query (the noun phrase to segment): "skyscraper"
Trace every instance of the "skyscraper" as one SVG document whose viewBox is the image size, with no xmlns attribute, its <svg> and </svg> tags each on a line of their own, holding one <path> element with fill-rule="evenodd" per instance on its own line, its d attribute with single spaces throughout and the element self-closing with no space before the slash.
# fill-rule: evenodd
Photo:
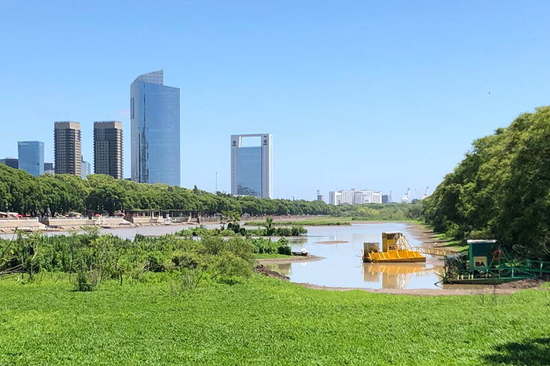
<svg viewBox="0 0 550 366">
<path fill-rule="evenodd" d="M 106 121 L 104 122 L 94 122 L 94 173 L 110 175 L 117 179 L 123 179 L 123 141 L 122 122 L 116 121 Z"/>
<path fill-rule="evenodd" d="M 19 168 L 25 171 L 34 176 L 39 176 L 44 174 L 44 143 L 40 141 L 18 141 L 18 152 Z"/>
<path fill-rule="evenodd" d="M 137 182 L 152 183 L 162 183 L 176 186 L 180 186 L 180 93 L 179 88 L 164 86 L 163 81 L 163 70 L 141 75 L 131 84 L 130 112 L 131 116 L 131 165 L 132 179 Z"/>
<path fill-rule="evenodd" d="M 271 198 L 272 194 L 272 162 L 271 158 L 272 152 L 272 139 L 270 134 L 249 134 L 245 135 L 231 135 L 231 193 L 234 195 L 248 195 L 265 198 Z M 243 146 L 246 140 L 259 140 L 259 144 L 257 143 L 252 146 Z"/>
<path fill-rule="evenodd" d="M 54 140 L 55 146 L 55 174 L 71 174 L 79 176 L 81 175 L 81 137 L 80 122 L 55 122 Z"/>
</svg>

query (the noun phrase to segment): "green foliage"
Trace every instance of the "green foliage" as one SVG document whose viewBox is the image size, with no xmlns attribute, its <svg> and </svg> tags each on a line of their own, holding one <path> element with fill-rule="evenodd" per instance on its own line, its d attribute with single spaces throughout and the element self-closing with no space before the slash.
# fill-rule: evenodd
<svg viewBox="0 0 550 366">
<path fill-rule="evenodd" d="M 255 246 L 246 238 L 236 238 L 229 240 L 210 235 L 198 240 L 183 238 L 172 235 L 167 235 L 160 238 L 152 238 L 138 237 L 135 241 L 126 240 L 110 235 L 102 235 L 93 232 L 68 236 L 46 236 L 35 234 L 29 236 L 21 235 L 15 240 L 0 240 L 0 275 L 18 273 L 27 274 L 30 280 L 39 272 L 62 272 L 76 274 L 74 279 L 75 291 L 90 291 L 104 281 L 113 279 L 122 284 L 125 277 L 140 281 L 146 273 L 173 272 L 184 273 L 188 270 L 206 271 L 215 279 L 227 283 L 238 282 L 237 276 L 248 277 L 252 268 Z"/>
<path fill-rule="evenodd" d="M 332 291 L 307 289 L 294 284 L 258 276 L 235 286 L 210 284 L 205 276 L 197 284 L 184 285 L 176 273 L 170 282 L 164 273 L 153 273 L 147 282 L 119 285 L 114 281 L 105 282 L 96 292 L 74 293 L 66 277 L 57 275 L 45 276 L 39 281 L 23 285 L 15 279 L 0 279 L 0 365 L 251 365 L 548 365 L 548 336 L 550 332 L 549 291 L 527 290 L 512 295 L 428 296 L 388 295 L 358 291 Z M 169 290 L 172 283 L 179 288 L 179 292 L 193 296 L 176 296 Z"/>
<path fill-rule="evenodd" d="M 273 242 L 270 238 L 256 238 L 249 241 L 254 246 L 254 253 L 259 254 L 276 254 L 291 255 L 291 248 L 289 244 L 287 239 L 283 238 Z"/>
<path fill-rule="evenodd" d="M 74 211 L 84 213 L 105 213 L 112 214 L 119 211 L 136 210 L 178 210 L 181 214 L 194 216 L 221 214 L 222 221 L 237 226 L 242 215 L 256 216 L 277 215 L 323 215 L 361 217 L 373 220 L 394 220 L 417 219 L 419 214 L 418 206 L 397 204 L 346 206 L 333 206 L 320 201 L 265 199 L 248 196 L 236 197 L 219 192 L 215 194 L 202 191 L 196 187 L 192 190 L 160 184 L 146 184 L 125 180 L 118 180 L 106 175 L 91 175 L 86 180 L 70 175 L 46 175 L 35 178 L 21 170 L 10 168 L 0 163 L 0 211 L 10 211 L 37 216 L 63 214 Z M 240 232 L 240 228 L 236 228 L 235 233 Z"/>
<path fill-rule="evenodd" d="M 492 135 L 476 140 L 471 151 L 452 173 L 448 174 L 430 197 L 424 201 L 423 212 L 426 222 L 433 226 L 436 231 L 444 232 L 457 239 L 480 238 L 496 238 L 509 251 L 523 257 L 546 259 L 550 258 L 550 174 L 550 107 L 541 107 L 534 113 L 527 113 L 520 116 L 508 127 L 499 129 Z"/>
</svg>

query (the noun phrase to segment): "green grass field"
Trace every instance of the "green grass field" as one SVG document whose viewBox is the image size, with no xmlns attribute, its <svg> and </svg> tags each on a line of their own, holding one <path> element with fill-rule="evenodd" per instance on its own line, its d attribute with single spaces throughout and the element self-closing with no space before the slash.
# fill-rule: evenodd
<svg viewBox="0 0 550 366">
<path fill-rule="evenodd" d="M 306 289 L 292 284 L 256 275 L 245 283 L 234 285 L 210 284 L 190 292 L 178 291 L 177 283 L 167 279 L 168 274 L 150 274 L 146 283 L 126 283 L 119 285 L 113 281 L 105 282 L 94 292 L 73 292 L 66 275 L 40 274 L 34 283 L 20 283 L 14 278 L 0 280 L 0 365 L 78 365 L 99 364 L 106 365 L 243 364 L 276 365 L 476 365 L 484 364 L 547 365 L 550 358 L 550 290 L 526 290 L 510 296 L 417 297 L 376 294 L 357 291 L 337 292 Z"/>
</svg>

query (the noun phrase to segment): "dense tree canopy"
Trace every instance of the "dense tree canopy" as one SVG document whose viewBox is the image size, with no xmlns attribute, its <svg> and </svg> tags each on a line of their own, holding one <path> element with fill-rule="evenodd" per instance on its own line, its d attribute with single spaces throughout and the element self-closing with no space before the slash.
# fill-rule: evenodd
<svg viewBox="0 0 550 366">
<path fill-rule="evenodd" d="M 88 213 L 107 213 L 112 214 L 118 211 L 155 210 L 168 210 L 179 211 L 183 214 L 204 215 L 220 214 L 224 212 L 233 212 L 255 216 L 268 215 L 325 215 L 358 217 L 379 220 L 393 220 L 414 219 L 420 216 L 421 204 L 376 204 L 353 206 L 349 205 L 337 206 L 329 205 L 322 201 L 289 200 L 279 199 L 264 199 L 248 196 L 237 197 L 219 192 L 215 194 L 199 190 L 198 188 L 190 189 L 159 184 L 146 184 L 125 180 L 117 180 L 107 175 L 91 175 L 86 180 L 70 175 L 48 175 L 33 177 L 25 172 L 0 164 L 0 211 L 8 211 L 37 216 L 64 214 L 71 212 Z"/>
<path fill-rule="evenodd" d="M 424 215 L 428 223 L 432 224 L 436 230 L 448 233 L 457 238 L 469 238 L 490 237 L 495 238 L 510 249 L 528 256 L 542 258 L 550 258 L 550 107 L 540 107 L 536 112 L 520 115 L 509 127 L 496 130 L 494 134 L 477 140 L 473 144 L 473 148 L 452 173 L 448 174 L 432 195 L 424 203 Z"/>
<path fill-rule="evenodd" d="M 100 175 L 92 175 L 85 180 L 69 175 L 48 175 L 34 177 L 22 171 L 0 164 L 0 211 L 9 211 L 36 216 L 62 214 L 74 211 L 83 213 L 87 211 L 103 213 L 130 210 L 180 210 L 186 213 L 209 215 L 229 211 L 253 215 L 306 215 L 311 214 L 338 215 L 343 209 L 318 201 L 267 199 L 261 199 L 253 197 L 235 197 L 222 193 L 212 194 L 196 188 L 192 190 L 159 184 L 143 184 L 125 180 L 116 180 L 110 176 Z"/>
</svg>

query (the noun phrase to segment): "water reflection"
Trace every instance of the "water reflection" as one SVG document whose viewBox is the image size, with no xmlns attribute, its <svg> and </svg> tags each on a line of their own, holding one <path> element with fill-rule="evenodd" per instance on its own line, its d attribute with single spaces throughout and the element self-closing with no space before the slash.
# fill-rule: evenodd
<svg viewBox="0 0 550 366">
<path fill-rule="evenodd" d="M 381 288 L 392 289 L 403 289 L 408 288 L 409 283 L 413 275 L 419 277 L 424 275 L 430 277 L 433 272 L 433 266 L 428 266 L 424 263 L 365 263 L 363 266 L 364 281 L 374 283 L 374 284 L 381 283 Z"/>
<path fill-rule="evenodd" d="M 407 224 L 389 223 L 382 224 L 356 224 L 349 226 L 321 227 L 308 227 L 308 235 L 305 241 L 299 242 L 292 240 L 291 244 L 294 250 L 305 248 L 310 254 L 323 257 L 323 260 L 312 262 L 299 262 L 288 264 L 271 264 L 270 268 L 290 277 L 292 282 L 307 283 L 323 286 L 340 287 L 369 288 L 406 289 L 420 289 L 439 288 L 437 284 L 439 278 L 436 272 L 441 266 L 440 260 L 429 256 L 426 263 L 362 263 L 363 241 L 381 241 L 381 232 L 401 231 L 405 234 L 413 246 L 422 245 L 407 229 Z"/>
</svg>

